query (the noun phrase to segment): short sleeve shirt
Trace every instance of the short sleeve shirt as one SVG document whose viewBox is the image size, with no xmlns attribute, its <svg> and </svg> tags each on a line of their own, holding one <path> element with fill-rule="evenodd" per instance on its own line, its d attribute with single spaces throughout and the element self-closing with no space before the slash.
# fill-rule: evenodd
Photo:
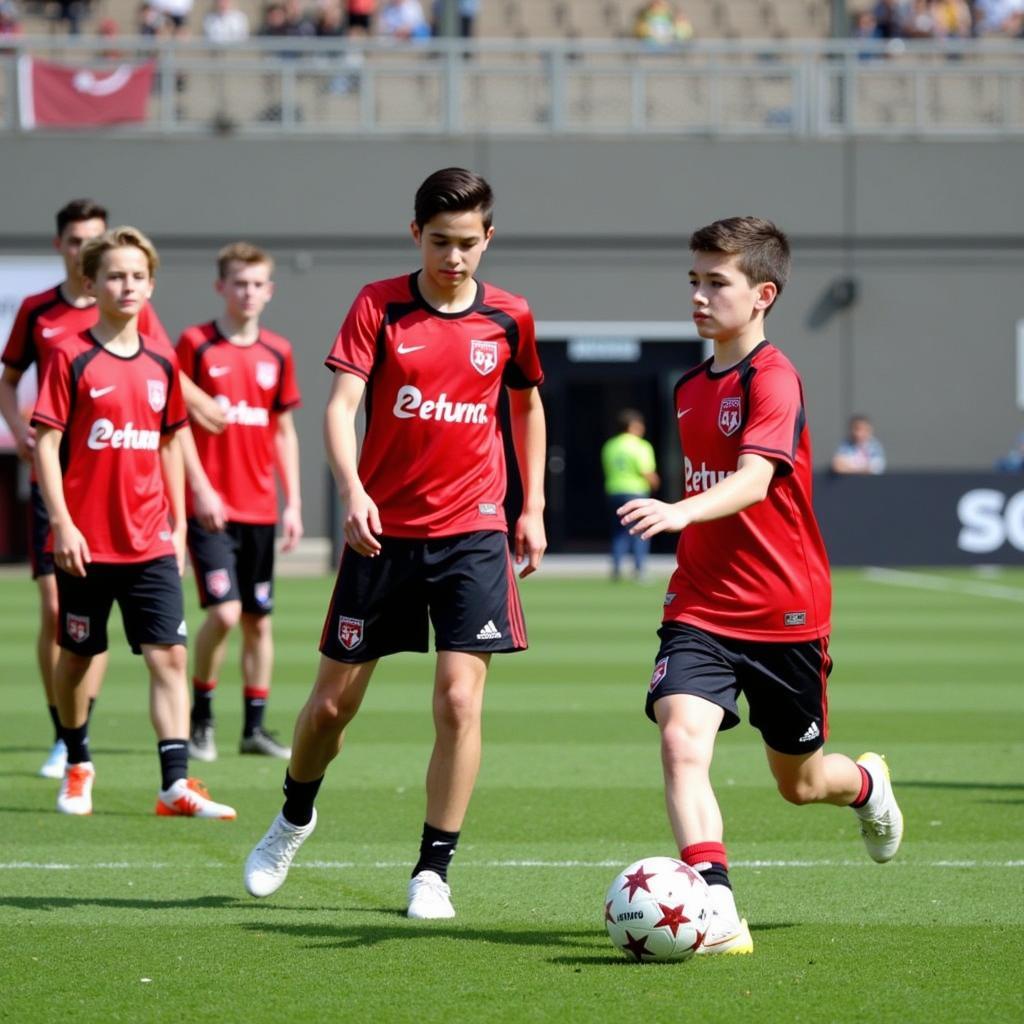
<svg viewBox="0 0 1024 1024">
<path fill-rule="evenodd" d="M 684 465 L 684 490 L 686 498 L 702 492 L 735 472 L 740 455 L 753 453 L 774 461 L 776 468 L 766 499 L 732 516 L 688 526 L 679 537 L 676 567 L 666 595 L 664 621 L 692 624 L 710 632 L 746 640 L 772 642 L 802 642 L 827 636 L 830 630 L 831 585 L 827 554 L 813 511 L 811 443 L 805 413 L 801 380 L 788 358 L 770 343 L 764 342 L 737 365 L 721 372 L 712 371 L 710 360 L 686 374 L 675 388 L 676 414 Z"/>
<path fill-rule="evenodd" d="M 631 494 L 646 495 L 650 493 L 651 487 L 645 475 L 654 472 L 656 467 L 654 450 L 649 442 L 635 434 L 624 432 L 610 439 L 603 445 L 601 454 L 607 494 Z"/>
<path fill-rule="evenodd" d="M 297 384 L 291 342 L 281 336 L 262 328 L 254 344 L 246 346 L 236 345 L 223 336 L 215 322 L 186 328 L 178 342 L 177 353 L 183 372 L 219 403 L 228 424 L 222 433 L 215 435 L 197 427 L 194 432 L 198 454 L 209 479 L 222 498 L 228 520 L 242 523 L 273 524 L 277 519 L 274 440 L 279 414 L 299 406 L 302 398 Z M 192 493 L 188 492 L 188 513 L 192 515 Z"/>
<path fill-rule="evenodd" d="M 422 298 L 415 274 L 370 284 L 361 291 L 341 327 L 325 363 L 331 370 L 355 374 L 367 382 L 367 425 L 359 462 L 360 480 L 379 509 L 384 535 L 409 538 L 427 538 L 483 530 L 507 530 L 503 504 L 506 491 L 506 468 L 498 406 L 502 386 L 524 390 L 539 385 L 543 379 L 532 316 L 525 299 L 479 281 L 474 302 L 463 312 L 447 314 L 435 310 Z"/>
<path fill-rule="evenodd" d="M 162 474 L 160 439 L 187 424 L 174 352 L 156 347 L 151 340 L 142 336 L 140 349 L 132 357 L 118 357 L 85 332 L 58 345 L 51 354 L 32 419 L 33 424 L 63 430 L 61 450 L 64 494 L 72 520 L 85 537 L 94 561 L 102 563 L 138 563 L 173 553 L 169 515 L 170 509 Z"/>
</svg>

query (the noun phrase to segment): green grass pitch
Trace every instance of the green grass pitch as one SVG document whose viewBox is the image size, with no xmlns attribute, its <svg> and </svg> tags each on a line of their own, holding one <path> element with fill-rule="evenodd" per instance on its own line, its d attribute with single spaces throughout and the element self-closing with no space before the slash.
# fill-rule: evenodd
<svg viewBox="0 0 1024 1024">
<path fill-rule="evenodd" d="M 660 588 L 537 576 L 522 585 L 533 648 L 525 654 L 494 659 L 486 703 L 484 766 L 450 878 L 459 915 L 454 921 L 413 923 L 404 918 L 404 891 L 423 819 L 422 779 L 431 739 L 428 658 L 404 655 L 382 664 L 319 800 L 320 823 L 280 893 L 260 903 L 245 896 L 242 861 L 279 807 L 283 764 L 235 754 L 242 702 L 234 650 L 217 695 L 219 763 L 198 767 L 214 796 L 239 808 L 236 823 L 157 819 L 152 813 L 158 776 L 141 662 L 127 653 L 114 612 L 111 669 L 94 719 L 95 815 L 77 820 L 54 812 L 56 784 L 36 777 L 50 733 L 34 667 L 35 587 L 18 575 L 0 579 L 3 714 L 0 728 L 0 1020 L 14 1022 L 503 1021 L 698 1022 L 1020 1022 L 1024 1014 L 1024 570 L 996 572 L 836 573 L 830 750 L 886 752 L 906 819 L 906 839 L 896 862 L 874 866 L 863 851 L 853 814 L 843 809 L 787 806 L 773 790 L 757 734 L 745 724 L 720 738 L 714 769 L 740 908 L 752 924 L 756 955 L 663 966 L 631 964 L 612 948 L 602 928 L 602 896 L 615 871 L 640 856 L 675 853 L 663 810 L 656 730 L 641 714 L 662 597 Z M 311 680 L 330 579 L 281 579 L 276 599 L 277 670 L 267 724 L 288 734 Z"/>
</svg>

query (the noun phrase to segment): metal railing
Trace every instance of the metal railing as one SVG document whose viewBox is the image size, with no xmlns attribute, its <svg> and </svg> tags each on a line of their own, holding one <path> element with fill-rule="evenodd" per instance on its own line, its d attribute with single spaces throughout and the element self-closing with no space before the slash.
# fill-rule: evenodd
<svg viewBox="0 0 1024 1024">
<path fill-rule="evenodd" d="M 292 135 L 640 134 L 819 138 L 848 136 L 1009 137 L 1024 135 L 1024 40 L 969 40 L 953 42 L 809 41 L 702 41 L 658 50 L 638 43 L 591 40 L 442 40 L 398 45 L 376 40 L 256 38 L 230 46 L 215 46 L 200 40 L 170 42 L 137 37 L 112 40 L 49 36 L 4 40 L 0 49 L 0 132 L 25 131 L 18 109 L 27 57 L 102 72 L 146 60 L 155 60 L 156 73 L 146 121 L 102 130 L 125 135 L 228 133 Z"/>
</svg>

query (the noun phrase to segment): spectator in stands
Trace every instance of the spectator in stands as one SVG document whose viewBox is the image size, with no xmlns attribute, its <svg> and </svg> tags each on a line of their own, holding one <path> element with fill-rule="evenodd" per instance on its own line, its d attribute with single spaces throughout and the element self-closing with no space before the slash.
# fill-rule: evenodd
<svg viewBox="0 0 1024 1024">
<path fill-rule="evenodd" d="M 975 35 L 1003 35 L 1014 36 L 1019 34 L 1024 20 L 1024 0 L 974 0 L 973 9 Z"/>
<path fill-rule="evenodd" d="M 162 37 L 168 35 L 170 31 L 170 26 L 165 16 L 150 0 L 146 0 L 138 8 L 136 18 L 136 33 L 141 36 L 154 37 Z"/>
<path fill-rule="evenodd" d="M 899 0 L 878 0 L 872 11 L 875 25 L 875 37 L 882 39 L 895 39 L 902 37 L 902 29 L 906 13 L 907 5 Z"/>
<path fill-rule="evenodd" d="M 832 471 L 839 474 L 856 474 L 875 475 L 882 474 L 887 466 L 883 446 L 875 436 L 872 422 L 866 415 L 858 414 L 850 418 L 847 440 L 839 446 L 833 457 L 831 465 Z"/>
<path fill-rule="evenodd" d="M 941 36 L 949 38 L 969 38 L 972 34 L 972 15 L 970 5 L 966 0 L 935 0 L 935 14 Z"/>
<path fill-rule="evenodd" d="M 0 4 L 0 38 L 13 38 L 22 35 L 22 27 L 20 23 L 18 10 L 12 0 L 3 0 Z"/>
<path fill-rule="evenodd" d="M 456 22 L 454 26 L 455 33 L 462 38 L 471 38 L 475 33 L 475 23 L 479 14 L 480 0 L 434 0 L 433 7 L 433 31 L 436 36 L 444 36 L 446 27 L 445 22 L 446 7 L 450 4 L 454 5 L 456 17 Z"/>
<path fill-rule="evenodd" d="M 205 38 L 214 44 L 221 45 L 233 44 L 248 39 L 250 34 L 250 27 L 247 15 L 234 5 L 234 0 L 215 0 L 213 9 L 203 19 L 203 33 Z"/>
<path fill-rule="evenodd" d="M 428 38 L 432 33 L 420 0 L 386 0 L 378 15 L 378 35 L 399 40 L 416 40 Z"/>
<path fill-rule="evenodd" d="M 300 0 L 284 0 L 285 21 L 287 29 L 286 34 L 295 37 L 312 37 L 316 35 L 316 26 L 315 19 L 302 6 Z"/>
<path fill-rule="evenodd" d="M 120 36 L 120 25 L 113 17 L 105 17 L 98 22 L 96 33 L 98 38 L 112 42 Z M 98 57 L 105 60 L 118 61 L 125 59 L 125 52 L 114 45 L 98 50 Z"/>
<path fill-rule="evenodd" d="M 636 11 L 633 33 L 636 38 L 658 46 L 662 46 L 686 41 L 693 37 L 693 27 L 687 18 L 679 12 L 669 0 L 651 0 Z"/>
<path fill-rule="evenodd" d="M 193 0 L 150 0 L 152 6 L 164 16 L 169 24 L 172 35 L 179 38 L 184 38 L 188 36 L 189 32 L 188 22 L 193 8 Z"/>
<path fill-rule="evenodd" d="M 996 472 L 1009 473 L 1024 473 L 1024 431 L 1016 439 L 1014 448 L 1005 456 L 996 461 L 994 468 Z"/>
<path fill-rule="evenodd" d="M 346 23 L 351 35 L 353 29 L 360 30 L 359 34 L 368 36 L 372 29 L 372 24 L 377 5 L 376 0 L 347 0 L 347 10 Z"/>
</svg>

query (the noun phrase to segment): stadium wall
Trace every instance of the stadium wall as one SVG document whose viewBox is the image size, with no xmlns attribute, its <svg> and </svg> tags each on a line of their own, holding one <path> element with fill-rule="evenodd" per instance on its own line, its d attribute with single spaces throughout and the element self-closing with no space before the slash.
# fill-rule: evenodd
<svg viewBox="0 0 1024 1024">
<path fill-rule="evenodd" d="M 769 141 L 652 138 L 300 139 L 123 139 L 66 136 L 5 138 L 0 164 L 0 253 L 33 255 L 48 251 L 54 209 L 72 196 L 91 195 L 110 205 L 114 221 L 135 223 L 156 238 L 164 263 L 154 301 L 171 334 L 219 311 L 212 285 L 214 251 L 239 236 L 267 245 L 278 259 L 278 289 L 266 323 L 295 340 L 305 408 L 298 413 L 308 532 L 325 534 L 327 507 L 319 421 L 330 378 L 321 363 L 344 312 L 364 281 L 412 270 L 417 262 L 407 231 L 414 189 L 428 172 L 454 163 L 474 167 L 492 179 L 498 196 L 496 239 L 486 259 L 485 276 L 529 298 L 539 321 L 688 321 L 686 236 L 695 227 L 717 217 L 751 212 L 773 218 L 790 233 L 795 249 L 794 273 L 767 332 L 791 354 L 804 378 L 818 465 L 826 464 L 852 411 L 872 415 L 894 469 L 987 469 L 1022 428 L 1017 400 L 1016 331 L 1024 316 L 1024 207 L 1018 198 L 1024 143 L 1009 141 Z M 594 424 L 594 451 L 611 426 Z M 594 459 L 594 452 L 568 452 L 566 457 Z"/>
</svg>

